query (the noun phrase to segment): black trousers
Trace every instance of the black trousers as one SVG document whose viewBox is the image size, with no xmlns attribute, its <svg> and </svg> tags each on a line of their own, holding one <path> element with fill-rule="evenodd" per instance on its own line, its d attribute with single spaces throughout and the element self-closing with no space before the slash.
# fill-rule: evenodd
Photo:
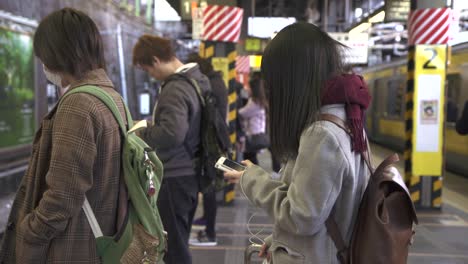
<svg viewBox="0 0 468 264">
<path fill-rule="evenodd" d="M 192 262 L 188 241 L 190 236 L 191 227 L 197 204 L 198 182 L 195 176 L 180 176 L 182 177 L 167 178 L 163 179 L 161 189 L 158 198 L 158 208 L 165 229 L 168 233 L 168 250 L 165 256 L 164 260 L 166 264 L 191 264 Z"/>
<path fill-rule="evenodd" d="M 214 191 L 210 191 L 212 192 L 204 193 L 203 196 L 203 208 L 204 212 L 203 217 L 206 221 L 206 227 L 205 231 L 207 235 L 211 238 L 216 238 L 216 233 L 215 228 L 217 209 L 216 192 Z"/>
</svg>

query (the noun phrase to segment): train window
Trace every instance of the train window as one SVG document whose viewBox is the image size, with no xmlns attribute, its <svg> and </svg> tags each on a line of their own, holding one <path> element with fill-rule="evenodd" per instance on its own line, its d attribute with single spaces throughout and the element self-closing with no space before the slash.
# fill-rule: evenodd
<svg viewBox="0 0 468 264">
<path fill-rule="evenodd" d="M 388 116 L 391 117 L 399 118 L 403 116 L 403 107 L 404 101 L 405 83 L 403 79 L 392 79 L 388 81 L 387 85 L 388 89 L 387 94 L 387 111 L 386 111 Z"/>
<path fill-rule="evenodd" d="M 456 122 L 457 119 L 460 112 L 461 112 L 458 108 L 459 105 L 465 103 L 459 101 L 460 99 L 461 78 L 459 74 L 449 74 L 451 75 L 447 75 L 447 79 L 446 82 L 447 86 L 446 96 L 447 94 L 446 109 L 446 121 L 449 122 Z"/>
</svg>

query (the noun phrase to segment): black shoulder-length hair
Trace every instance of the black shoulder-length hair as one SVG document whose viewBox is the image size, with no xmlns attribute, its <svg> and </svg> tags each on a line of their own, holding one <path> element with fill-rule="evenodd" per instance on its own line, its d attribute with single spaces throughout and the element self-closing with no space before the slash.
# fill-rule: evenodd
<svg viewBox="0 0 468 264">
<path fill-rule="evenodd" d="M 105 68 L 104 50 L 101 36 L 97 27 L 93 20 L 83 12 L 70 8 L 64 8 L 48 15 L 41 21 L 35 33 L 33 45 L 35 54 L 49 70 L 56 72 L 62 72 L 67 73 L 79 79 L 89 71 L 100 68 Z"/>
<path fill-rule="evenodd" d="M 343 63 L 342 58 L 343 45 L 333 39 L 327 34 L 314 25 L 304 22 L 292 24 L 281 30 L 267 46 L 262 59 L 261 69 L 269 102 L 269 109 L 271 142 L 273 153 L 283 160 L 296 157 L 298 152 L 300 136 L 304 130 L 317 120 L 318 113 L 321 106 L 321 91 L 326 80 L 342 72 Z"/>
</svg>

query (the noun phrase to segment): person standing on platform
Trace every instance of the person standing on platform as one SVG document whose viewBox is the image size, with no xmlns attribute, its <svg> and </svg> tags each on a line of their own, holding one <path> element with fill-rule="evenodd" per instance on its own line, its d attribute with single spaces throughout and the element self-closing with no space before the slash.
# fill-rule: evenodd
<svg viewBox="0 0 468 264">
<path fill-rule="evenodd" d="M 184 64 L 176 57 L 170 40 L 156 36 L 148 35 L 143 35 L 138 40 L 133 49 L 133 64 L 145 71 L 154 78 L 163 82 L 160 95 L 153 114 L 153 120 L 148 127 L 140 132 L 141 137 L 156 151 L 164 166 L 164 176 L 158 199 L 158 207 L 163 224 L 168 233 L 168 251 L 164 259 L 167 264 L 186 264 L 192 262 L 188 244 L 193 217 L 197 206 L 198 183 L 199 171 L 195 165 L 196 156 L 200 148 L 201 104 L 195 87 L 186 79 L 180 78 L 177 73 L 197 82 L 203 92 L 210 89 L 209 79 L 201 73 L 199 65 L 195 63 Z"/>
<path fill-rule="evenodd" d="M 254 135 L 263 134 L 266 136 L 266 122 L 267 102 L 261 79 L 259 78 L 254 78 L 249 82 L 249 86 L 247 90 L 249 97 L 247 104 L 239 110 L 239 114 L 241 118 L 241 121 L 244 134 L 245 135 L 240 141 L 245 143 L 246 148 L 244 152 L 244 159 L 247 159 L 251 161 L 255 164 L 258 164 L 257 154 L 258 150 L 256 149 L 248 149 L 247 138 Z"/>
<path fill-rule="evenodd" d="M 91 205 L 97 220 L 105 236 L 114 236 L 119 228 L 118 224 L 125 219 L 118 218 L 119 190 L 121 175 L 121 134 L 116 120 L 107 106 L 92 94 L 76 93 L 65 97 L 45 116 L 34 139 L 32 154 L 27 172 L 23 177 L 13 205 L 0 251 L 0 263 L 102 263 L 96 249 L 96 240 L 82 208 L 86 197 Z M 85 13 L 69 8 L 65 8 L 50 14 L 41 21 L 34 35 L 34 53 L 43 64 L 43 70 L 47 79 L 60 88 L 60 94 L 66 93 L 80 86 L 87 85 L 97 86 L 112 96 L 123 116 L 125 116 L 124 103 L 106 74 L 103 43 L 96 24 Z"/>
<path fill-rule="evenodd" d="M 246 167 L 246 171 L 225 173 L 225 177 L 231 182 L 239 183 L 243 193 L 253 204 L 265 210 L 274 222 L 273 235 L 266 238 L 260 256 L 269 257 L 276 264 L 305 263 L 325 263 L 338 264 L 337 251 L 333 241 L 327 232 L 325 222 L 331 214 L 342 233 L 348 246 L 360 202 L 369 178 L 368 170 L 361 155 L 368 149 L 364 134 L 364 112 L 367 108 L 371 99 L 367 86 L 361 76 L 343 73 L 341 51 L 342 45 L 314 25 L 306 23 L 296 23 L 281 30 L 265 49 L 261 65 L 266 87 L 269 97 L 272 149 L 285 163 L 279 180 L 271 179 L 270 173 L 248 161 L 243 162 Z M 341 119 L 348 124 L 352 138 L 341 128 L 329 121 L 320 121 L 320 115 L 325 113 Z"/>
<path fill-rule="evenodd" d="M 193 225 L 205 226 L 205 230 L 200 230 L 195 238 L 190 239 L 189 243 L 194 246 L 216 246 L 217 244 L 215 227 L 217 210 L 216 192 L 213 190 L 203 194 L 203 217 L 194 220 Z M 212 91 L 216 102 L 217 110 L 223 118 L 227 119 L 228 91 L 224 81 L 220 73 L 215 71 L 209 60 L 202 58 L 196 53 L 190 55 L 188 61 L 197 63 L 200 67 L 201 72 L 207 76 L 210 82 Z M 215 176 L 210 177 L 214 178 Z"/>
</svg>

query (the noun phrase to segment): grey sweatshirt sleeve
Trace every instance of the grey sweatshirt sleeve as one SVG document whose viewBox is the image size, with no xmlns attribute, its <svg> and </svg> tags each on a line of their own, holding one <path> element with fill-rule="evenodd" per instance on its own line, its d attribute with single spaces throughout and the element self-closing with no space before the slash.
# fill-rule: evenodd
<svg viewBox="0 0 468 264">
<path fill-rule="evenodd" d="M 291 182 L 289 185 L 282 181 L 272 180 L 267 172 L 257 166 L 249 167 L 242 176 L 240 184 L 244 193 L 253 204 L 266 210 L 269 215 L 275 220 L 275 224 L 284 230 L 292 233 L 306 235 L 313 235 L 323 226 L 341 190 L 343 177 L 348 169 L 345 156 L 333 134 L 320 125 L 316 125 L 311 129 L 306 130 L 301 137 L 299 151 L 292 172 Z M 288 173 L 287 169 L 283 173 Z"/>
<path fill-rule="evenodd" d="M 142 138 L 154 149 L 165 149 L 178 146 L 184 142 L 189 126 L 189 99 L 188 91 L 178 82 L 172 82 L 165 87 L 165 91 L 162 92 L 156 108 L 153 125 L 145 129 L 142 134 Z"/>
</svg>

